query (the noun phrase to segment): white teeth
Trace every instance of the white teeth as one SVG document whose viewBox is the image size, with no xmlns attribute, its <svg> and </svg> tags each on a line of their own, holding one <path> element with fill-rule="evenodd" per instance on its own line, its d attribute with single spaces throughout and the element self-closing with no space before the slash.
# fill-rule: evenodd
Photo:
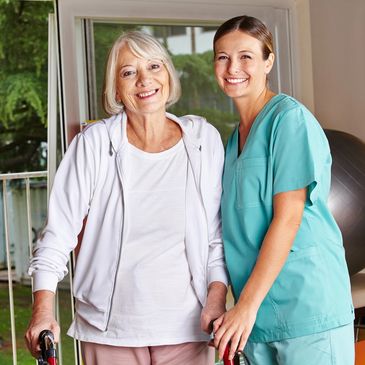
<svg viewBox="0 0 365 365">
<path fill-rule="evenodd" d="M 225 80 L 229 83 L 235 84 L 240 83 L 247 81 L 247 77 L 246 79 L 244 78 L 228 78 Z"/>
<path fill-rule="evenodd" d="M 158 91 L 156 90 L 151 90 L 151 91 L 143 93 L 138 93 L 137 96 L 142 98 L 147 97 L 156 93 Z"/>
</svg>

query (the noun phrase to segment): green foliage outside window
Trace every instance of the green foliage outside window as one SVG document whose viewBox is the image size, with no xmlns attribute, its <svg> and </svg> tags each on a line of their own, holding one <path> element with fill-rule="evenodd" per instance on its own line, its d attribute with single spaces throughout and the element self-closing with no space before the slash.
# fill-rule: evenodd
<svg viewBox="0 0 365 365">
<path fill-rule="evenodd" d="M 0 156 L 0 172 L 34 171 L 45 168 L 45 160 L 42 153 L 42 142 L 46 143 L 47 137 L 47 80 L 48 14 L 53 11 L 53 2 L 44 1 L 40 2 L 9 0 L 0 0 Z"/>
</svg>

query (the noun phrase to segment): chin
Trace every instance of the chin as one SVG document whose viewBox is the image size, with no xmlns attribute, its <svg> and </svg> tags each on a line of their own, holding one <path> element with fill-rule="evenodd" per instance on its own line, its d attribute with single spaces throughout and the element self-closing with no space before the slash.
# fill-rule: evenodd
<svg viewBox="0 0 365 365">
<path fill-rule="evenodd" d="M 247 93 L 241 90 L 229 90 L 225 89 L 224 91 L 227 96 L 231 98 L 237 98 L 245 96 Z"/>
</svg>

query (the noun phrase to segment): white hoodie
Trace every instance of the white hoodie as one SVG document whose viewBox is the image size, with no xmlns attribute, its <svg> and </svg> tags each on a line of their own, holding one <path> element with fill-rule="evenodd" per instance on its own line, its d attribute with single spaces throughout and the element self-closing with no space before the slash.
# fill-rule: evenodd
<svg viewBox="0 0 365 365">
<path fill-rule="evenodd" d="M 107 328 L 117 271 L 123 240 L 123 230 L 128 224 L 128 216 L 123 214 L 125 205 L 123 190 L 123 185 L 129 170 L 126 131 L 127 117 L 124 112 L 108 119 L 97 122 L 87 127 L 73 139 L 57 171 L 50 197 L 47 224 L 36 245 L 28 273 L 34 277 L 34 290 L 56 290 L 57 283 L 67 274 L 67 265 L 69 254 L 77 245 L 77 237 L 87 215 L 87 220 L 80 250 L 78 254 L 73 283 L 73 293 L 76 299 L 77 314 L 102 331 Z M 221 190 L 221 178 L 224 160 L 224 152 L 219 132 L 201 117 L 189 116 L 179 118 L 167 112 L 167 117 L 180 125 L 189 162 L 187 191 L 185 243 L 188 261 L 193 280 L 192 284 L 200 302 L 204 307 L 207 294 L 207 288 L 212 281 L 219 281 L 227 284 L 227 278 L 221 234 L 220 206 Z"/>
</svg>

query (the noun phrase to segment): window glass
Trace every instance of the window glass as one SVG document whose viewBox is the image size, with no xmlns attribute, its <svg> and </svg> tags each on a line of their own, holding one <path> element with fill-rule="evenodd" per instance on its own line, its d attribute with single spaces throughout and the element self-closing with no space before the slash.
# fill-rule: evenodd
<svg viewBox="0 0 365 365">
<path fill-rule="evenodd" d="M 115 39 L 124 31 L 134 29 L 144 31 L 156 37 L 168 50 L 172 57 L 173 62 L 179 74 L 182 87 L 182 95 L 179 101 L 168 110 L 177 115 L 194 114 L 201 115 L 218 128 L 225 143 L 237 119 L 233 105 L 230 99 L 223 94 L 216 83 L 213 71 L 213 62 L 212 41 L 216 27 L 198 27 L 146 25 L 133 25 L 93 22 L 94 43 L 97 104 L 97 119 L 105 116 L 101 106 L 101 101 L 105 64 L 108 52 Z"/>
</svg>

